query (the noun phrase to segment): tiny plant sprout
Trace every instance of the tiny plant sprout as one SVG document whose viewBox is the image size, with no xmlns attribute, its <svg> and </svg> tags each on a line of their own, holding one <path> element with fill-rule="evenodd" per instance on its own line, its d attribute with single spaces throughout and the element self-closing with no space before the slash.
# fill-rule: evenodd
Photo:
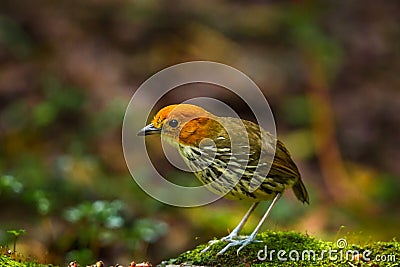
<svg viewBox="0 0 400 267">
<path fill-rule="evenodd" d="M 17 230 L 9 230 L 6 232 L 14 236 L 13 251 L 15 254 L 16 250 L 16 243 L 19 236 L 26 233 L 26 230 L 24 229 L 21 229 Z"/>
</svg>

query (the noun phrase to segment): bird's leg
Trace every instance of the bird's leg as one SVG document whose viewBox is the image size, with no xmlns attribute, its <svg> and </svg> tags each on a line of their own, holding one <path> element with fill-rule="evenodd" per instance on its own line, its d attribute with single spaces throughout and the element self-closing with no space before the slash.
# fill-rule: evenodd
<svg viewBox="0 0 400 267">
<path fill-rule="evenodd" d="M 235 238 L 237 238 L 239 233 L 247 221 L 251 214 L 255 209 L 258 206 L 259 202 L 254 202 L 241 220 L 240 222 L 229 235 L 222 238 L 218 240 L 213 240 L 209 241 L 209 245 L 206 248 L 201 251 L 202 253 L 206 251 L 214 244 L 220 241 L 224 241 L 233 242 L 235 241 Z"/>
<path fill-rule="evenodd" d="M 282 195 L 281 193 L 277 193 L 277 194 L 271 203 L 269 207 L 254 230 L 253 231 L 250 236 L 242 240 L 236 240 L 232 242 L 227 245 L 220 251 L 219 251 L 217 255 L 221 255 L 222 254 L 229 248 L 233 246 L 240 245 L 241 245 L 237 251 L 237 254 L 239 254 L 240 250 L 244 248 L 245 246 L 254 241 L 257 234 L 263 224 L 269 215 L 273 207 Z"/>
<path fill-rule="evenodd" d="M 256 203 L 253 203 L 240 222 L 228 236 L 222 238 L 221 240 L 224 241 L 229 241 L 233 240 L 238 237 L 238 235 L 241 230 L 247 221 L 250 216 L 257 206 L 258 206 L 259 202 L 254 202 Z"/>
</svg>

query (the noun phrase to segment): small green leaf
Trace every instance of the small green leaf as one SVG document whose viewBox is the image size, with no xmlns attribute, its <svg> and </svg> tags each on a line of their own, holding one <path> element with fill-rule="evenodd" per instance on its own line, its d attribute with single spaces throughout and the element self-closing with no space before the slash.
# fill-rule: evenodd
<svg viewBox="0 0 400 267">
<path fill-rule="evenodd" d="M 14 235 L 16 237 L 20 236 L 21 235 L 26 233 L 26 230 L 24 229 L 20 229 L 16 230 L 8 230 L 7 233 Z"/>
</svg>

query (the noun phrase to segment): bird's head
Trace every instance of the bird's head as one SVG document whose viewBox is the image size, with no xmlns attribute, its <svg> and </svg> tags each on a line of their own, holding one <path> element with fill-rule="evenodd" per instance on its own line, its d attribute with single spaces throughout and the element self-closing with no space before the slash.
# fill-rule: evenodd
<svg viewBox="0 0 400 267">
<path fill-rule="evenodd" d="M 196 146 L 205 138 L 213 138 L 213 134 L 217 133 L 222 126 L 217 122 L 217 117 L 204 109 L 195 105 L 187 104 L 175 104 L 177 105 L 172 105 L 162 108 L 155 116 L 150 124 L 146 126 L 137 133 L 141 136 L 156 134 L 161 134 L 164 139 L 175 145 L 178 144 Z"/>
</svg>

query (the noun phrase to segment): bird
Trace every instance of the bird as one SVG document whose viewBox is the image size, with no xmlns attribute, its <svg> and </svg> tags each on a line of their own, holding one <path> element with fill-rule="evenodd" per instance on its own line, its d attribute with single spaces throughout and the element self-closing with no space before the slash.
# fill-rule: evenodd
<svg viewBox="0 0 400 267">
<path fill-rule="evenodd" d="M 298 169 L 285 145 L 273 135 L 254 122 L 237 118 L 217 116 L 199 106 L 190 104 L 173 104 L 160 109 L 149 124 L 140 130 L 137 134 L 138 136 L 161 135 L 161 138 L 176 148 L 186 164 L 196 177 L 213 192 L 229 199 L 249 201 L 253 203 L 239 223 L 228 235 L 218 240 L 211 240 L 206 248 L 202 252 L 206 251 L 217 242 L 224 241 L 228 243 L 217 255 L 224 254 L 230 247 L 240 246 L 237 250 L 237 255 L 246 246 L 252 242 L 257 242 L 256 235 L 285 190 L 291 188 L 299 201 L 309 204 L 309 196 Z M 260 202 L 272 200 L 265 213 L 255 228 L 249 236 L 239 236 L 240 232 L 252 213 Z"/>
</svg>

